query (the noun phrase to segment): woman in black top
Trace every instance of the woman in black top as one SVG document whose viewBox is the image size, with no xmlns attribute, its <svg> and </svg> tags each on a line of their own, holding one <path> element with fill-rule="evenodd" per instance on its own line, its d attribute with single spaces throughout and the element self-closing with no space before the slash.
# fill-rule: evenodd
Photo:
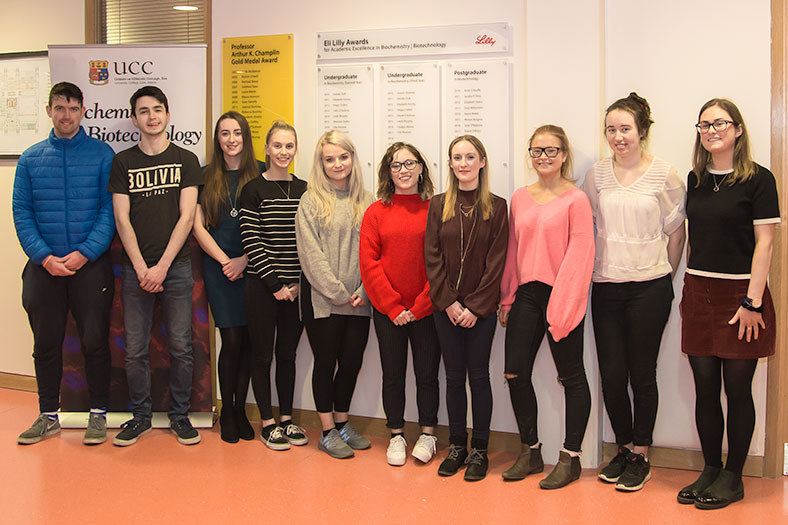
<svg viewBox="0 0 788 525">
<path fill-rule="evenodd" d="M 220 330 L 222 344 L 218 360 L 218 373 L 222 404 L 220 420 L 222 440 L 232 443 L 238 442 L 239 438 L 250 440 L 255 437 L 245 413 L 245 403 L 249 382 L 249 343 L 246 312 L 244 306 L 244 271 L 247 265 L 247 258 L 242 249 L 239 227 L 238 199 L 244 185 L 261 173 L 262 164 L 256 161 L 249 124 L 241 114 L 231 111 L 222 115 L 217 121 L 214 133 L 213 158 L 204 169 L 205 185 L 201 188 L 200 201 L 196 210 L 193 233 L 204 252 L 204 277 L 206 289 L 215 324 Z"/>
<path fill-rule="evenodd" d="M 693 162 L 687 185 L 688 261 L 681 306 L 682 324 L 682 351 L 688 355 L 695 382 L 696 398 L 696 423 L 706 466 L 697 481 L 679 491 L 678 502 L 706 509 L 720 508 L 743 498 L 744 491 L 741 477 L 755 423 L 755 412 L 750 385 L 759 359 L 774 354 L 775 332 L 774 309 L 767 284 L 775 228 L 780 218 L 775 180 L 770 171 L 751 160 L 747 130 L 738 108 L 728 99 L 712 99 L 700 109 Z M 728 457 L 724 469 L 721 460 L 724 423 L 720 394 L 723 381 L 727 398 Z"/>
</svg>

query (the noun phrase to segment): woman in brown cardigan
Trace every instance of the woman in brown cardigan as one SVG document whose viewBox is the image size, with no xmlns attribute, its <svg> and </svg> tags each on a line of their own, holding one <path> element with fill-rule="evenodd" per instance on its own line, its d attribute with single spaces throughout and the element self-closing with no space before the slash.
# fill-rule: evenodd
<svg viewBox="0 0 788 525">
<path fill-rule="evenodd" d="M 439 475 L 452 476 L 464 465 L 468 465 L 465 475 L 467 482 L 484 479 L 487 469 L 487 447 L 492 409 L 492 395 L 489 377 L 489 360 L 496 322 L 496 313 L 500 292 L 500 284 L 505 261 L 508 232 L 508 221 L 506 201 L 490 192 L 487 156 L 483 144 L 475 136 L 465 135 L 453 140 L 449 147 L 449 187 L 446 193 L 434 197 L 430 202 L 425 243 L 425 259 L 435 320 L 447 377 L 446 394 L 450 431 L 450 447 L 448 457 L 440 464 Z M 466 374 L 470 383 L 473 420 L 473 429 L 470 453 L 467 448 L 466 415 L 467 411 Z"/>
</svg>

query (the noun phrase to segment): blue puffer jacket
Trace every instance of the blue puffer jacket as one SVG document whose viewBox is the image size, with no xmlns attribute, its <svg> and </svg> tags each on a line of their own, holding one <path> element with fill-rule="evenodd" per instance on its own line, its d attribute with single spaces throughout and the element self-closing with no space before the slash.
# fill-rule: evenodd
<svg viewBox="0 0 788 525">
<path fill-rule="evenodd" d="M 107 190 L 111 164 L 114 154 L 113 150 L 105 143 L 90 137 L 81 129 L 72 139 L 57 138 L 52 130 L 49 138 L 30 147 L 19 157 L 14 184 L 12 202 L 13 214 L 17 235 L 24 251 L 34 263 L 39 264 L 51 254 L 60 258 L 76 250 L 92 262 L 107 251 L 115 233 L 111 194 Z"/>
</svg>

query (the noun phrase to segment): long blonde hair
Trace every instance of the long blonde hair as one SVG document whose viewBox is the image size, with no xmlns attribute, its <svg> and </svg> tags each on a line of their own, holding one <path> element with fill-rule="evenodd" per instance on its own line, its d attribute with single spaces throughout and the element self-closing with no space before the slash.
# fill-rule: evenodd
<svg viewBox="0 0 788 525">
<path fill-rule="evenodd" d="M 323 226 L 329 225 L 333 218 L 336 195 L 336 190 L 330 182 L 324 170 L 323 163 L 323 147 L 330 144 L 340 147 L 352 155 L 352 167 L 348 179 L 349 198 L 351 203 L 354 228 L 360 229 L 362 219 L 370 200 L 369 194 L 364 191 L 361 167 L 355 146 L 348 136 L 344 132 L 337 130 L 331 130 L 324 133 L 317 142 L 314 155 L 307 192 L 317 203 L 317 216 Z"/>
<path fill-rule="evenodd" d="M 443 207 L 442 218 L 442 222 L 446 222 L 454 218 L 459 189 L 459 182 L 451 166 L 451 162 L 452 150 L 456 144 L 462 141 L 468 142 L 475 148 L 481 159 L 485 159 L 485 165 L 479 170 L 479 182 L 475 192 L 475 200 L 474 205 L 479 211 L 483 220 L 488 220 L 492 216 L 493 210 L 493 200 L 492 195 L 489 189 L 489 161 L 483 144 L 478 138 L 472 135 L 463 135 L 455 138 L 450 144 L 448 150 L 449 159 L 448 160 L 450 174 L 448 184 L 448 188 L 445 193 Z"/>
<path fill-rule="evenodd" d="M 741 113 L 737 106 L 730 99 L 714 98 L 705 103 L 701 108 L 698 115 L 698 122 L 703 112 L 708 108 L 716 106 L 724 110 L 730 115 L 734 128 L 741 127 L 742 132 L 740 136 L 735 139 L 733 158 L 733 173 L 726 183 L 731 186 L 737 182 L 747 182 L 757 170 L 756 166 L 752 159 L 751 155 L 748 132 Z M 700 187 L 707 179 L 707 169 L 711 161 L 711 154 L 702 146 L 700 133 L 696 133 L 696 138 L 693 153 L 693 171 L 696 175 L 697 182 L 695 187 Z"/>
</svg>

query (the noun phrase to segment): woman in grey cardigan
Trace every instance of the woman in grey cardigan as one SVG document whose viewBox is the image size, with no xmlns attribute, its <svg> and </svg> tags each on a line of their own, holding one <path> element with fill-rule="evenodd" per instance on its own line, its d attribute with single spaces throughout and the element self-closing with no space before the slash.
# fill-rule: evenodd
<svg viewBox="0 0 788 525">
<path fill-rule="evenodd" d="M 336 458 L 348 458 L 354 455 L 353 449 L 365 449 L 371 446 L 369 440 L 360 435 L 348 422 L 348 411 L 367 342 L 371 312 L 362 284 L 359 268 L 359 231 L 363 215 L 371 200 L 371 195 L 364 190 L 360 166 L 354 145 L 344 132 L 333 130 L 323 134 L 317 143 L 307 191 L 303 194 L 296 217 L 296 240 L 302 271 L 300 300 L 302 317 L 314 356 L 312 382 L 313 394 L 324 432 L 317 448 Z"/>
</svg>

